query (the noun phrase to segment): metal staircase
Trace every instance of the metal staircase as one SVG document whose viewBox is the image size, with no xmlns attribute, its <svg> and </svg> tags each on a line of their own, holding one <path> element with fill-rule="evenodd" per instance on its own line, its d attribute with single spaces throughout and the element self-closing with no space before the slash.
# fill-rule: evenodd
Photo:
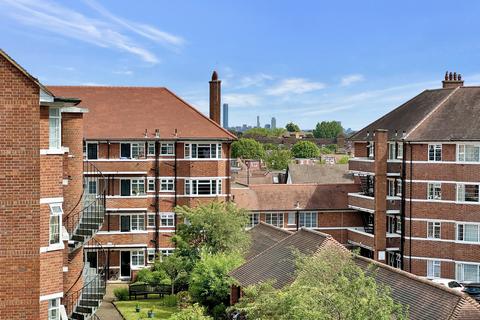
<svg viewBox="0 0 480 320">
<path fill-rule="evenodd" d="M 69 239 L 68 243 L 69 251 L 69 262 L 78 249 L 84 247 L 84 265 L 83 269 L 79 274 L 76 280 L 66 293 L 62 301 L 69 319 L 83 320 L 98 319 L 95 315 L 96 310 L 100 305 L 104 297 L 106 288 L 107 264 L 107 255 L 102 246 L 94 237 L 103 224 L 106 208 L 106 186 L 104 176 L 92 163 L 84 161 L 84 176 L 83 193 L 77 204 L 64 219 L 63 223 L 69 234 Z M 96 258 L 93 266 L 86 258 L 88 253 L 93 253 Z M 77 285 L 80 281 L 84 285 L 76 291 Z"/>
</svg>

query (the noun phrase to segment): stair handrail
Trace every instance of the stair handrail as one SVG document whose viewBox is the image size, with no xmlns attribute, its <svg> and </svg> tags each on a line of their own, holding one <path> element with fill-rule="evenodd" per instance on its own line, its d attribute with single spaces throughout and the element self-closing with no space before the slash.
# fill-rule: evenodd
<svg viewBox="0 0 480 320">
<path fill-rule="evenodd" d="M 107 185 L 105 177 L 103 173 L 91 162 L 84 160 L 83 165 L 83 190 L 79 200 L 77 203 L 68 214 L 64 215 L 63 220 L 63 224 L 71 236 L 81 220 L 82 216 L 88 214 L 92 208 L 102 208 L 102 217 L 105 212 L 105 205 Z M 79 204 L 85 201 L 85 198 L 89 196 L 88 190 L 90 181 L 96 181 L 96 190 L 93 201 L 84 205 L 81 210 L 76 210 Z M 96 205 L 101 204 L 101 207 Z M 101 185 L 102 190 L 99 189 Z"/>
<path fill-rule="evenodd" d="M 90 264 L 85 263 L 85 255 L 84 258 L 84 266 L 81 271 L 80 276 L 65 294 L 61 301 L 64 306 L 68 316 L 71 316 L 78 304 L 79 300 L 81 300 L 84 293 L 102 294 L 103 297 L 106 291 L 107 273 L 107 267 L 108 259 L 106 250 L 103 247 L 101 243 L 94 238 L 92 238 L 83 246 L 88 246 L 87 250 L 93 250 L 97 252 L 97 267 L 96 265 L 97 272 L 93 279 L 91 279 L 78 290 L 72 291 L 73 287 L 87 270 L 86 269 Z M 100 269 L 100 256 L 103 257 L 102 267 Z M 100 284 L 103 278 L 103 285 Z"/>
</svg>

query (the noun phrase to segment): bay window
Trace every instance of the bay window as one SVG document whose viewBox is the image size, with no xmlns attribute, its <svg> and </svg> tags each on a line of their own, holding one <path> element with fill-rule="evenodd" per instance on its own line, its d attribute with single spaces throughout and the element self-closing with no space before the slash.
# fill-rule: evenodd
<svg viewBox="0 0 480 320">
<path fill-rule="evenodd" d="M 185 181 L 185 195 L 221 195 L 222 191 L 222 179 L 211 179 L 207 180 L 199 179 L 190 179 Z"/>
<path fill-rule="evenodd" d="M 460 144 L 459 146 L 458 144 L 457 155 L 457 161 L 464 162 L 480 162 L 480 146 L 476 145 Z"/>
</svg>

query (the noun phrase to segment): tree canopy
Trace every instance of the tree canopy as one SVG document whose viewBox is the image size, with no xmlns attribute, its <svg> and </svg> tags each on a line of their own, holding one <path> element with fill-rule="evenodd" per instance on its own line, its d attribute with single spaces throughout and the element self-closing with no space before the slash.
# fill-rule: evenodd
<svg viewBox="0 0 480 320">
<path fill-rule="evenodd" d="M 320 123 L 318 123 L 313 131 L 313 134 L 315 138 L 336 138 L 339 134 L 343 133 L 343 129 L 340 122 L 338 121 L 323 121 Z"/>
<path fill-rule="evenodd" d="M 245 230 L 248 220 L 248 214 L 246 210 L 238 208 L 231 202 L 222 202 L 214 201 L 214 202 L 203 204 L 193 208 L 185 206 L 177 207 L 176 212 L 180 217 L 185 219 L 186 223 L 179 224 L 178 228 L 173 240 L 177 247 L 176 252 L 181 256 L 185 258 L 189 263 L 186 269 L 190 270 L 200 257 L 201 250 L 212 254 L 221 253 L 244 253 L 247 249 L 249 245 L 249 237 Z"/>
<path fill-rule="evenodd" d="M 331 319 L 374 320 L 407 319 L 407 310 L 401 305 L 394 302 L 390 295 L 390 288 L 377 284 L 373 276 L 375 271 L 371 269 L 366 272 L 356 265 L 350 253 L 341 251 L 337 249 L 325 249 L 313 256 L 299 258 L 296 279 L 292 284 L 281 289 L 275 289 L 271 283 L 265 283 L 251 287 L 245 288 L 245 295 L 235 307 L 246 314 L 249 319 L 270 319 L 274 320 L 301 319 Z"/>
<path fill-rule="evenodd" d="M 254 128 L 247 130 L 243 133 L 242 137 L 248 138 L 265 137 L 280 137 L 287 131 L 283 128 L 273 128 L 275 129 L 269 128 L 271 129 L 263 128 Z"/>
<path fill-rule="evenodd" d="M 292 158 L 292 153 L 288 150 L 277 148 L 278 149 L 273 149 L 266 152 L 265 159 L 266 164 L 269 170 L 270 169 L 277 170 L 281 170 L 286 169 L 288 165 Z"/>
<path fill-rule="evenodd" d="M 291 150 L 293 157 L 298 158 L 317 158 L 320 154 L 320 150 L 315 143 L 314 143 L 310 141 L 300 141 L 296 143 L 295 143 L 291 149 Z"/>
<path fill-rule="evenodd" d="M 261 159 L 265 156 L 265 152 L 262 144 L 253 139 L 249 138 L 242 138 L 232 143 L 232 157 L 236 158 L 249 159 Z"/>
<path fill-rule="evenodd" d="M 296 124 L 292 122 L 290 122 L 286 124 L 286 127 L 287 131 L 292 132 L 299 132 L 300 130 L 299 126 Z"/>
</svg>

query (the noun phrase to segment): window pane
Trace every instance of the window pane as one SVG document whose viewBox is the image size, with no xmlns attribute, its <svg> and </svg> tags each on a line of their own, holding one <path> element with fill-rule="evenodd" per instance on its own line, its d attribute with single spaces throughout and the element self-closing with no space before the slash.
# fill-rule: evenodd
<svg viewBox="0 0 480 320">
<path fill-rule="evenodd" d="M 87 146 L 87 158 L 90 159 L 98 159 L 98 144 L 94 143 L 88 143 Z"/>
<path fill-rule="evenodd" d="M 130 158 L 131 156 L 131 147 L 129 143 L 122 143 L 121 146 L 121 158 Z"/>
<path fill-rule="evenodd" d="M 468 241 L 477 242 L 479 241 L 479 236 L 478 225 L 474 225 L 468 224 L 466 225 L 464 225 L 464 241 Z"/>
</svg>

